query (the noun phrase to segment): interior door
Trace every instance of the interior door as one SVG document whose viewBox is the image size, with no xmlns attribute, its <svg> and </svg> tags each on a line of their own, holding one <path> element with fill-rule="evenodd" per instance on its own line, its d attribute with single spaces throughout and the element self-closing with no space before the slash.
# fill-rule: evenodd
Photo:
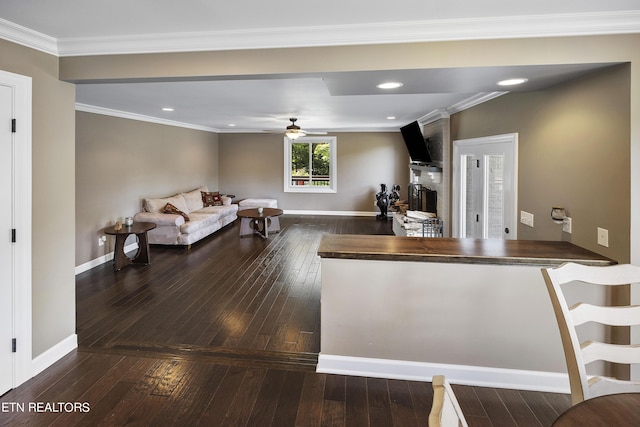
<svg viewBox="0 0 640 427">
<path fill-rule="evenodd" d="M 0 209 L 0 340 L 0 395 L 12 388 L 13 380 L 13 354 L 12 349 L 13 327 L 13 259 L 11 236 L 11 232 L 13 221 L 13 193 L 12 189 L 13 163 L 11 120 L 13 115 L 13 88 L 0 84 L 0 198 L 3 202 L 4 209 Z"/>
<path fill-rule="evenodd" d="M 469 238 L 478 238 L 517 239 L 517 133 L 476 139 L 454 141 L 453 160 L 453 199 L 454 205 L 452 222 L 454 237 Z"/>
</svg>

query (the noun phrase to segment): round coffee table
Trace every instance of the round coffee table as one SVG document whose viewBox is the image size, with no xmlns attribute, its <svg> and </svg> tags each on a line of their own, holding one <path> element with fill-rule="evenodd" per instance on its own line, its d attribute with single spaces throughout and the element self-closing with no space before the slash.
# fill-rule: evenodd
<svg viewBox="0 0 640 427">
<path fill-rule="evenodd" d="M 279 216 L 283 214 L 282 209 L 272 208 L 262 208 L 262 212 L 259 212 L 259 208 L 253 208 L 251 209 L 245 209 L 237 212 L 237 216 L 241 218 L 250 220 L 250 224 L 253 234 L 260 236 L 264 239 L 268 238 L 269 232 L 269 226 L 271 223 L 271 218 Z M 244 236 L 241 225 L 240 237 Z"/>
<path fill-rule="evenodd" d="M 147 237 L 147 232 L 155 228 L 157 224 L 148 222 L 134 222 L 131 226 L 122 225 L 121 230 L 115 230 L 114 225 L 103 230 L 105 234 L 114 235 L 116 239 L 115 241 L 113 265 L 115 272 L 128 265 L 135 263 L 150 264 L 150 254 L 149 245 Z M 124 250 L 126 238 L 132 234 L 136 234 L 138 241 L 138 249 L 136 254 L 131 258 L 126 255 Z"/>
</svg>

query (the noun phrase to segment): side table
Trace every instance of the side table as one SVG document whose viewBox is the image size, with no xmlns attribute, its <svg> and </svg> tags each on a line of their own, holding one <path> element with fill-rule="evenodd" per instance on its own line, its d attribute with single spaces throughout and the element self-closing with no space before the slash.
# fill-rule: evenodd
<svg viewBox="0 0 640 427">
<path fill-rule="evenodd" d="M 283 210 L 275 208 L 262 208 L 262 212 L 259 211 L 258 208 L 246 209 L 237 212 L 237 216 L 244 220 L 249 221 L 251 233 L 247 233 L 248 230 L 245 230 L 241 221 L 240 238 L 247 234 L 254 234 L 266 239 L 269 235 L 269 226 L 271 222 L 271 218 L 279 216 L 283 214 Z"/>
<path fill-rule="evenodd" d="M 123 225 L 120 230 L 115 230 L 114 226 L 108 227 L 103 230 L 105 234 L 115 236 L 114 258 L 113 263 L 114 270 L 118 271 L 124 267 L 133 263 L 150 264 L 150 252 L 147 234 L 148 231 L 156 228 L 156 224 L 148 222 L 135 222 L 129 226 Z M 131 234 L 135 234 L 138 240 L 138 249 L 136 254 L 132 257 L 128 257 L 124 250 L 126 240 Z"/>
</svg>

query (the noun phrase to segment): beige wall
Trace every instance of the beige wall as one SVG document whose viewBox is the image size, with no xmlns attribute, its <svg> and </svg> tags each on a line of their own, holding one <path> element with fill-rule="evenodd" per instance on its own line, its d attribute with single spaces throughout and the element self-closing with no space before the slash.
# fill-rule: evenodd
<svg viewBox="0 0 640 427">
<path fill-rule="evenodd" d="M 206 185 L 212 190 L 218 190 L 218 135 L 214 133 L 88 113 L 78 112 L 76 116 L 76 260 L 77 266 L 105 255 L 113 249 L 112 237 L 107 245 L 98 247 L 98 237 L 102 234 L 101 229 L 127 216 L 131 216 L 140 211 L 142 198 L 149 197 L 162 197 Z"/>
<path fill-rule="evenodd" d="M 572 82 L 543 91 L 530 93 L 512 93 L 452 116 L 451 121 L 452 139 L 463 139 L 517 132 L 519 137 L 518 209 L 535 214 L 534 229 L 518 223 L 518 239 L 565 240 L 621 262 L 629 262 L 630 204 L 630 129 L 628 125 L 630 110 L 630 66 L 626 64 L 612 67 Z M 550 217 L 551 206 L 564 206 L 572 220 L 573 234 L 562 233 L 562 226 L 554 223 Z M 596 227 L 609 229 L 609 248 L 596 244 Z"/>
<path fill-rule="evenodd" d="M 380 189 L 380 184 L 384 183 L 389 187 L 394 184 L 399 184 L 405 196 L 409 176 L 408 169 L 409 157 L 401 137 L 399 133 L 339 133 L 330 135 L 337 137 L 337 194 L 315 194 L 285 193 L 283 177 L 284 165 L 284 143 L 282 135 L 232 134 L 220 134 L 220 186 L 222 191 L 234 194 L 239 198 L 256 197 L 274 198 L 278 200 L 278 206 L 286 210 L 334 211 L 351 212 L 376 212 L 375 195 Z"/>
<path fill-rule="evenodd" d="M 33 358 L 37 356 L 54 345 L 75 334 L 74 222 L 75 218 L 74 141 L 74 115 L 75 89 L 73 85 L 58 81 L 58 59 L 50 55 L 10 43 L 0 39 L 0 70 L 32 77 L 32 199 L 32 320 L 33 324 L 32 347 Z"/>
</svg>

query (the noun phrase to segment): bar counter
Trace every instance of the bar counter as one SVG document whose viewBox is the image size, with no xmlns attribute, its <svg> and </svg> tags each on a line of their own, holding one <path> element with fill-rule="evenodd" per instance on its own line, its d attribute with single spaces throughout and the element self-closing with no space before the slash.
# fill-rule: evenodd
<svg viewBox="0 0 640 427">
<path fill-rule="evenodd" d="M 615 261 L 566 242 L 514 241 L 357 235 L 324 235 L 318 250 L 321 260 L 321 335 L 317 372 L 427 381 L 434 375 L 445 375 L 453 383 L 491 387 L 560 392 L 569 392 L 569 386 L 562 346 L 555 317 L 540 269 L 570 261 L 594 265 L 610 265 Z M 580 295 L 593 291 L 579 285 L 573 292 Z M 592 295 L 597 300 L 606 299 L 606 295 Z"/>
<path fill-rule="evenodd" d="M 323 258 L 398 261 L 405 261 L 482 264 L 556 266 L 569 261 L 592 265 L 613 265 L 615 261 L 567 242 L 484 239 L 428 238 L 414 237 L 357 235 L 323 235 L 317 254 Z"/>
</svg>

